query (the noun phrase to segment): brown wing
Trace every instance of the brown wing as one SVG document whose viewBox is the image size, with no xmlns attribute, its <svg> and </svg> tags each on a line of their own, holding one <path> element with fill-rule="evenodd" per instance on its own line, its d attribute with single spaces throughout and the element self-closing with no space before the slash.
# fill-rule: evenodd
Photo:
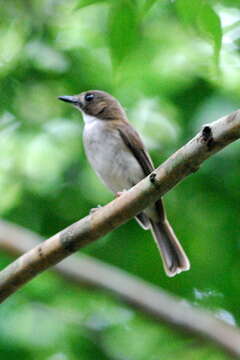
<svg viewBox="0 0 240 360">
<path fill-rule="evenodd" d="M 132 152 L 135 157 L 138 161 L 142 168 L 146 176 L 150 174 L 154 169 L 153 164 L 150 157 L 145 149 L 142 141 L 139 135 L 138 134 L 130 124 L 126 122 L 119 124 L 118 129 L 119 132 L 124 142 L 127 146 Z"/>
<path fill-rule="evenodd" d="M 124 142 L 131 151 L 141 166 L 146 176 L 150 174 L 154 169 L 152 161 L 150 157 L 145 149 L 144 145 L 140 137 L 133 127 L 129 123 L 125 122 L 118 125 L 118 130 Z M 155 203 L 156 209 L 162 221 L 163 221 L 165 217 L 165 213 L 163 205 L 162 199 L 160 199 Z M 149 229 L 149 222 L 144 213 L 142 213 L 136 216 L 138 221 L 144 229 Z"/>
</svg>

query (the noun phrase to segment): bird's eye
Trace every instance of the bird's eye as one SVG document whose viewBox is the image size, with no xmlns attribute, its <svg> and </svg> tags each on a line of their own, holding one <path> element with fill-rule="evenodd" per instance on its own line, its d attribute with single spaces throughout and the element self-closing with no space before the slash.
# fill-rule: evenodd
<svg viewBox="0 0 240 360">
<path fill-rule="evenodd" d="M 90 93 L 85 95 L 85 100 L 88 102 L 92 101 L 94 97 L 94 95 Z"/>
</svg>

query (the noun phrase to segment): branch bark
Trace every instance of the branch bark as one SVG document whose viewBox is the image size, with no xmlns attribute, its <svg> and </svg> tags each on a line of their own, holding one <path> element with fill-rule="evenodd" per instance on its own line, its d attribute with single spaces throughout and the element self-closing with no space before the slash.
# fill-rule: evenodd
<svg viewBox="0 0 240 360">
<path fill-rule="evenodd" d="M 0 273 L 0 303 L 8 297 L 24 284 L 41 272 L 54 265 L 80 248 L 104 235 L 133 217 L 144 209 L 151 203 L 155 201 L 163 195 L 188 175 L 198 169 L 201 163 L 212 155 L 240 137 L 240 110 L 235 112 L 216 121 L 209 125 L 205 125 L 201 131 L 191 140 L 184 146 L 175 153 L 152 173 L 127 192 L 117 199 L 116 199 L 92 214 L 82 219 L 56 234 L 44 242 L 23 255 L 3 270 Z"/>
<path fill-rule="evenodd" d="M 175 327 L 179 330 L 183 330 L 214 342 L 235 357 L 240 357 L 240 331 L 236 328 L 216 318 L 208 312 L 192 306 L 183 302 L 181 298 L 174 297 L 166 292 L 124 271 L 100 261 L 85 255 L 80 257 L 74 255 L 70 258 L 67 258 L 52 269 L 63 277 L 72 282 L 78 284 L 86 284 L 110 291 L 119 297 L 124 301 L 139 309 L 150 316 L 156 321 L 162 321 Z M 27 251 L 44 239 L 34 233 L 19 226 L 4 221 L 0 221 L 0 248 L 14 255 L 19 255 Z"/>
</svg>

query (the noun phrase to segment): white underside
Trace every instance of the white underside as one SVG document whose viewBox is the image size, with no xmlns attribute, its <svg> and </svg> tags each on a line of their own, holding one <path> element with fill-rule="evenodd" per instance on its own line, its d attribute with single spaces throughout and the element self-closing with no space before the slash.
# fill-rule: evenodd
<svg viewBox="0 0 240 360">
<path fill-rule="evenodd" d="M 83 138 L 84 136 L 84 144 L 86 153 L 90 163 L 96 172 L 108 188 L 115 193 L 130 188 L 141 180 L 144 176 L 143 170 L 134 156 L 123 141 L 118 131 L 116 130 L 109 129 L 107 121 L 101 120 L 91 116 L 83 114 L 85 124 Z"/>
</svg>

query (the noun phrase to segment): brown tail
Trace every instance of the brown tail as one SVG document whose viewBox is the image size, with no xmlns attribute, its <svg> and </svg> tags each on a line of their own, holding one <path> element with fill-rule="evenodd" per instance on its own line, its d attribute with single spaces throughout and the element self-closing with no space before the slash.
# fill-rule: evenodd
<svg viewBox="0 0 240 360">
<path fill-rule="evenodd" d="M 166 218 L 163 222 L 159 222 L 157 223 L 150 220 L 151 224 L 151 230 L 154 237 L 156 243 L 160 251 L 161 257 L 163 261 L 164 269 L 166 273 L 170 278 L 181 272 L 186 271 L 190 269 L 190 263 L 182 247 L 174 233 L 173 230 L 167 220 Z"/>
</svg>

